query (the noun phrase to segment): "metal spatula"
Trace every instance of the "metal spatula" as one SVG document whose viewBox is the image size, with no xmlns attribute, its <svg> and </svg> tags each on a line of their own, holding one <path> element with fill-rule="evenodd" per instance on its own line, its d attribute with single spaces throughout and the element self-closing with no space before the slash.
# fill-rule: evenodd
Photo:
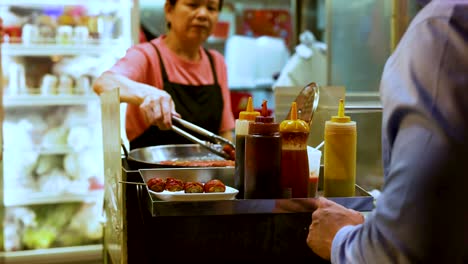
<svg viewBox="0 0 468 264">
<path fill-rule="evenodd" d="M 318 106 L 319 100 L 319 86 L 315 82 L 311 82 L 303 88 L 296 98 L 295 101 L 297 105 L 298 114 L 297 118 L 306 121 L 310 126 L 312 123 L 313 116 Z M 291 110 L 287 114 L 286 119 L 291 119 Z"/>
</svg>

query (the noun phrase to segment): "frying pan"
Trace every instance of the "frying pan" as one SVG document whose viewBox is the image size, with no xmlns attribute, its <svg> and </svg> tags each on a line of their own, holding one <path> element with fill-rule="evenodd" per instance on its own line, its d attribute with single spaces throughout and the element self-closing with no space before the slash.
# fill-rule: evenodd
<svg viewBox="0 0 468 264">
<path fill-rule="evenodd" d="M 190 167 L 188 166 L 182 166 L 163 164 L 160 163 L 164 161 L 210 160 L 225 160 L 220 157 L 212 153 L 198 144 L 186 144 L 162 145 L 139 148 L 128 151 L 122 143 L 122 146 L 129 168 L 133 170 L 149 168 L 171 168 Z"/>
</svg>

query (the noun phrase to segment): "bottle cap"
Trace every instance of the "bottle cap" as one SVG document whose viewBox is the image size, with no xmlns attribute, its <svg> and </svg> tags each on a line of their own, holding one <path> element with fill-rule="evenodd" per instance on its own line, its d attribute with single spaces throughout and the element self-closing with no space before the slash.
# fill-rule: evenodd
<svg viewBox="0 0 468 264">
<path fill-rule="evenodd" d="M 292 102 L 290 119 L 282 121 L 280 125 L 280 132 L 301 132 L 308 133 L 310 129 L 308 124 L 305 120 L 297 119 L 297 104 L 296 102 Z"/>
<path fill-rule="evenodd" d="M 266 123 L 272 123 L 274 122 L 274 118 L 272 116 L 268 116 L 267 100 L 264 100 L 262 104 L 262 110 L 261 115 L 256 117 L 255 120 L 255 122 Z"/>
<path fill-rule="evenodd" d="M 265 99 L 262 104 L 262 109 L 261 116 L 258 116 L 255 118 L 255 122 L 250 123 L 249 126 L 249 134 L 273 134 L 277 132 L 279 132 L 279 124 L 274 122 L 274 118 L 272 116 L 268 116 L 267 102 Z"/>
<path fill-rule="evenodd" d="M 350 120 L 352 119 L 348 116 L 345 116 L 344 104 L 344 100 L 342 99 L 341 98 L 339 102 L 338 115 L 336 116 L 332 116 L 331 121 L 333 122 L 344 123 L 352 121 Z"/>
<path fill-rule="evenodd" d="M 241 111 L 239 115 L 239 119 L 242 120 L 256 121 L 255 120 L 255 118 L 260 115 L 260 112 L 256 111 L 254 111 L 252 99 L 252 97 L 249 97 L 248 100 L 247 106 L 245 111 Z"/>
</svg>

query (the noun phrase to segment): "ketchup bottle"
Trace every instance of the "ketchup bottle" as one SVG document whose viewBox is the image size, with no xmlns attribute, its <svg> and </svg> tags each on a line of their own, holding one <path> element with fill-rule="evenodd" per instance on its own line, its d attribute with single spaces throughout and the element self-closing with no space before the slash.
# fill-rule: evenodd
<svg viewBox="0 0 468 264">
<path fill-rule="evenodd" d="M 283 193 L 283 198 L 303 198 L 308 197 L 309 169 L 308 163 L 307 142 L 310 130 L 307 122 L 303 120 L 297 119 L 297 107 L 296 102 L 293 102 L 291 108 L 291 119 L 282 121 L 280 125 L 280 132 L 282 139 L 282 165 L 281 182 Z"/>
<path fill-rule="evenodd" d="M 279 131 L 279 124 L 274 122 L 274 117 L 268 116 L 267 101 L 262 102 L 262 109 L 261 116 L 257 116 L 254 122 L 249 124 L 249 133 L 246 138 L 245 145 L 245 192 L 244 197 L 247 199 L 274 199 L 281 198 L 281 185 L 280 181 L 281 171 L 281 137 Z"/>
<path fill-rule="evenodd" d="M 249 128 L 249 124 L 255 121 L 255 118 L 260 115 L 260 112 L 254 110 L 252 101 L 252 97 L 249 96 L 247 106 L 245 111 L 241 111 L 239 115 L 239 119 L 236 120 L 235 125 L 235 143 L 236 149 L 234 183 L 235 188 L 239 191 L 237 198 L 244 199 L 244 176 L 245 168 L 244 164 L 245 160 L 245 141 L 248 134 Z"/>
</svg>

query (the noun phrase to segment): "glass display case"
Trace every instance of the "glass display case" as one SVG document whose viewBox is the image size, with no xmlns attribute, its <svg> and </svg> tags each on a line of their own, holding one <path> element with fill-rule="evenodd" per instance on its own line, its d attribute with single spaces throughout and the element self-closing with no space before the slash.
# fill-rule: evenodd
<svg viewBox="0 0 468 264">
<path fill-rule="evenodd" d="M 0 53 L 2 68 L 2 123 L 3 139 L 0 182 L 1 192 L 1 220 L 0 259 L 5 263 L 43 263 L 44 259 L 49 263 L 102 263 L 104 173 L 100 99 L 92 90 L 92 84 L 95 78 L 121 57 L 133 42 L 134 11 L 138 4 L 131 0 L 104 0 L 100 1 L 78 0 L 63 1 L 3 0 L 0 4 L 0 16 L 3 20 L 5 34 Z"/>
</svg>

